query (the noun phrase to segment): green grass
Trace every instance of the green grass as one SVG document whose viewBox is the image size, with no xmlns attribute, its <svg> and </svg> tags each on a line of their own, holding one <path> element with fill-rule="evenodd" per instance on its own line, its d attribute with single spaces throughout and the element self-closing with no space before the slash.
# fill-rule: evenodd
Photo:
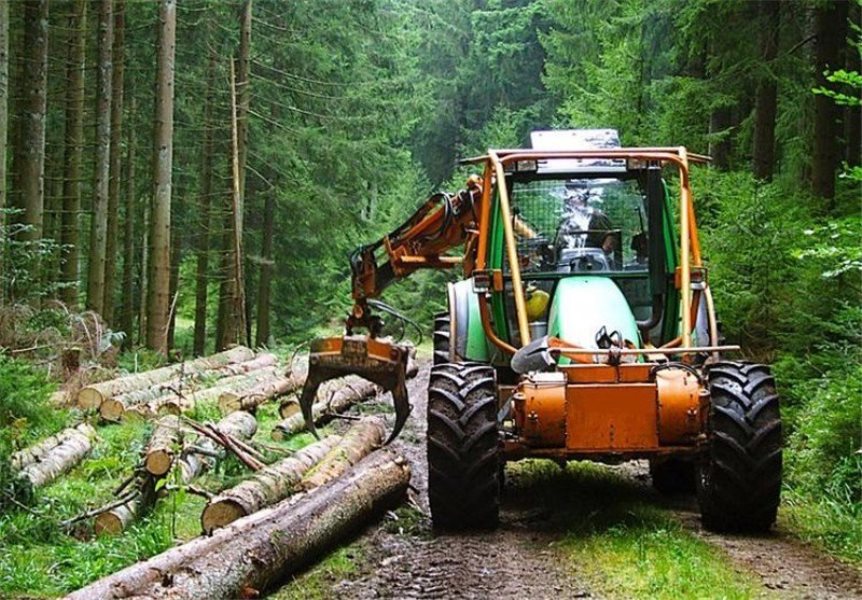
<svg viewBox="0 0 862 600">
<path fill-rule="evenodd" d="M 757 596 L 762 591 L 753 575 L 733 567 L 725 554 L 688 531 L 664 508 L 650 490 L 602 466 L 585 463 L 569 465 L 563 472 L 553 463 L 545 461 L 524 461 L 508 467 L 507 473 L 515 503 L 531 510 L 552 516 L 539 526 L 564 533 L 558 547 L 569 557 L 574 577 L 584 577 L 598 596 L 613 598 L 715 598 L 742 599 Z"/>
<path fill-rule="evenodd" d="M 284 585 L 266 597 L 270 600 L 325 600 L 332 597 L 332 585 L 357 572 L 363 553 L 361 545 L 357 542 L 350 545 L 342 547 L 331 553 L 313 567 Z"/>
<path fill-rule="evenodd" d="M 828 553 L 846 562 L 862 567 L 862 500 L 855 503 L 840 502 L 825 496 L 816 499 L 808 495 L 798 493 L 792 490 L 785 490 L 782 497 L 782 505 L 779 517 L 779 523 L 781 527 L 792 532 L 796 536 L 813 544 Z"/>
</svg>

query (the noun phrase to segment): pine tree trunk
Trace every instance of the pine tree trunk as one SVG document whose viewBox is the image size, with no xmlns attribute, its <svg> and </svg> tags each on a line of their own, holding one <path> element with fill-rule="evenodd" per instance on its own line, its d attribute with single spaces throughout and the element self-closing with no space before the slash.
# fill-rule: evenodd
<svg viewBox="0 0 862 600">
<path fill-rule="evenodd" d="M 103 313 L 108 212 L 111 126 L 111 106 L 113 27 L 112 0 L 100 0 L 98 19 L 98 57 L 96 111 L 96 153 L 94 165 L 94 187 L 88 267 L 87 307 L 99 314 Z"/>
<path fill-rule="evenodd" d="M 181 228 L 176 225 L 172 227 L 171 236 L 171 248 L 170 259 L 169 314 L 168 337 L 167 343 L 169 349 L 174 348 L 174 340 L 176 325 L 179 283 L 179 276 L 182 246 L 181 245 L 181 237 L 178 232 Z"/>
<path fill-rule="evenodd" d="M 216 81 L 215 80 L 217 55 L 212 48 L 209 53 L 207 73 L 206 96 L 204 110 L 204 130 L 202 146 L 202 160 L 199 211 L 199 224 L 197 252 L 195 309 L 194 336 L 194 354 L 204 355 L 206 348 L 207 314 L 210 230 L 212 220 L 210 214 L 211 197 L 213 192 L 213 162 L 214 146 L 212 129 L 215 125 L 212 114 Z"/>
<path fill-rule="evenodd" d="M 282 500 L 296 491 L 305 473 L 324 458 L 340 441 L 339 436 L 330 436 L 302 449 L 294 455 L 274 463 L 255 473 L 249 478 L 209 500 L 201 516 L 202 529 L 206 534 Z"/>
<path fill-rule="evenodd" d="M 168 350 L 167 340 L 170 303 L 170 249 L 171 227 L 171 198 L 173 143 L 173 115 L 176 26 L 176 0 L 159 0 L 159 37 L 157 47 L 157 75 L 153 161 L 153 199 L 150 223 L 150 241 L 147 312 L 147 347 L 166 355 Z"/>
<path fill-rule="evenodd" d="M 229 334 L 235 340 L 240 340 L 245 336 L 246 328 L 245 289 L 243 269 L 244 256 L 243 251 L 243 173 L 240 162 L 239 123 L 239 111 L 237 103 L 237 88 L 233 61 L 231 67 L 231 124 L 232 158 L 231 233 L 231 253 L 233 261 L 231 268 L 231 322 L 235 330 Z"/>
<path fill-rule="evenodd" d="M 301 488 L 305 490 L 313 489 L 339 477 L 363 458 L 382 445 L 385 433 L 385 425 L 383 419 L 377 416 L 370 416 L 363 418 L 352 425 L 344 435 L 338 444 L 303 477 Z"/>
<path fill-rule="evenodd" d="M 135 183 L 135 147 L 134 120 L 136 109 L 136 98 L 131 94 L 127 129 L 126 186 L 124 203 L 123 266 L 121 330 L 127 334 L 124 343 L 124 348 L 130 348 L 134 342 L 134 325 L 135 307 L 134 296 L 135 244 L 135 229 L 134 225 L 136 212 Z"/>
<path fill-rule="evenodd" d="M 7 152 L 9 90 L 9 0 L 0 0 L 0 235 L 6 236 L 6 218 L 5 211 L 8 205 L 7 194 L 7 171 L 6 166 Z M 5 264 L 5 239 L 0 244 L 0 305 L 4 301 Z"/>
<path fill-rule="evenodd" d="M 9 457 L 9 465 L 14 471 L 19 471 L 32 464 L 44 461 L 54 448 L 60 445 L 70 438 L 78 437 L 81 435 L 91 439 L 95 436 L 95 432 L 90 424 L 82 423 L 77 426 L 65 429 L 58 433 L 48 437 L 31 446 L 14 453 Z"/>
<path fill-rule="evenodd" d="M 314 491 L 239 520 L 209 536 L 204 536 L 99 580 L 68 596 L 68 600 L 81 600 L 93 598 L 142 597 L 159 598 L 226 598 L 251 597 L 302 568 L 351 533 L 402 499 L 409 483 L 410 471 L 407 461 L 393 450 L 385 449 L 374 453 L 352 468 L 350 472 Z"/>
<path fill-rule="evenodd" d="M 846 106 L 844 116 L 846 148 L 846 161 L 850 167 L 862 165 L 862 105 L 855 106 Z M 846 70 L 862 74 L 862 57 L 860 57 L 860 48 L 850 47 L 847 52 Z M 850 5 L 850 22 L 862 26 L 862 7 L 857 2 Z"/>
<path fill-rule="evenodd" d="M 756 93 L 753 156 L 753 174 L 758 179 L 772 181 L 775 163 L 775 129 L 777 110 L 777 76 L 772 72 L 778 49 L 780 22 L 780 2 L 762 2 L 758 4 L 759 16 L 761 59 L 761 69 L 765 72 L 761 74 Z"/>
<path fill-rule="evenodd" d="M 270 339 L 270 308 L 271 286 L 273 267 L 273 234 L 275 214 L 274 205 L 274 190 L 270 190 L 266 193 L 263 223 L 263 234 L 261 252 L 262 258 L 260 266 L 257 314 L 257 320 L 256 345 L 260 347 L 268 344 Z"/>
<path fill-rule="evenodd" d="M 815 98 L 814 130 L 811 183 L 813 193 L 825 199 L 825 210 L 831 213 L 835 208 L 835 176 L 841 157 L 839 141 L 840 130 L 839 126 L 840 110 L 832 98 L 818 94 Z M 817 86 L 829 86 L 822 72 L 843 68 L 843 50 L 846 43 L 848 8 L 848 2 L 840 0 L 828 0 L 815 9 L 815 74 Z"/>
<path fill-rule="evenodd" d="M 21 82 L 19 107 L 20 121 L 17 146 L 13 155 L 13 172 L 16 184 L 17 207 L 23 211 L 15 220 L 27 227 L 16 236 L 20 241 L 37 241 L 42 239 L 44 212 L 44 185 L 47 91 L 48 23 L 49 0 L 24 0 L 24 29 L 21 62 Z M 26 267 L 32 281 L 39 281 L 40 264 L 38 257 L 27 257 Z M 33 291 L 26 286 L 19 286 L 13 292 L 14 297 L 23 297 Z"/>
<path fill-rule="evenodd" d="M 80 251 L 78 241 L 79 218 L 81 211 L 81 157 L 84 140 L 84 79 L 87 38 L 87 0 L 76 0 L 69 18 L 69 35 L 68 62 L 66 68 L 66 146 L 63 158 L 63 214 L 60 225 L 60 244 L 63 246 L 60 279 L 64 283 L 59 295 L 66 305 L 74 309 L 78 304 L 78 275 Z"/>
<path fill-rule="evenodd" d="M 110 326 L 114 321 L 114 300 L 116 296 L 115 284 L 117 256 L 117 241 L 119 225 L 119 212 L 121 181 L 122 133 L 122 124 L 124 97 L 125 11 L 125 0 L 115 0 L 113 17 L 114 23 L 112 54 L 113 63 L 110 138 L 108 207 L 106 231 L 106 256 L 104 280 L 104 290 L 102 316 Z"/>
</svg>

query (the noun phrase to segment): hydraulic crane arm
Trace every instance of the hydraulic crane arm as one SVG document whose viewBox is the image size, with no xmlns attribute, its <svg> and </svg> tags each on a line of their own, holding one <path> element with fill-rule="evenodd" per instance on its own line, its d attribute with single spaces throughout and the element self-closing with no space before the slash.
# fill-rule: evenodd
<svg viewBox="0 0 862 600">
<path fill-rule="evenodd" d="M 482 196 L 482 179 L 474 174 L 468 179 L 466 188 L 455 194 L 435 193 L 403 224 L 379 240 L 359 247 L 350 255 L 353 307 L 345 322 L 345 335 L 314 340 L 311 344 L 308 375 L 300 397 L 300 404 L 308 429 L 317 436 L 311 413 L 319 385 L 327 380 L 351 374 L 362 376 L 392 393 L 396 416 L 395 423 L 387 443 L 396 437 L 405 423 L 411 409 L 407 395 L 406 378 L 408 348 L 378 338 L 383 325 L 382 320 L 371 312 L 367 301 L 380 295 L 388 285 L 422 268 L 450 268 L 471 259 L 473 243 L 477 234 L 477 217 Z M 446 252 L 466 243 L 464 257 L 447 256 Z M 367 335 L 353 334 L 355 329 L 367 329 Z"/>
<path fill-rule="evenodd" d="M 377 337 L 380 331 L 380 321 L 369 313 L 366 300 L 379 296 L 388 285 L 423 268 L 441 269 L 454 267 L 462 263 L 463 257 L 445 256 L 445 252 L 468 242 L 468 254 L 471 240 L 476 232 L 477 208 L 482 196 L 482 179 L 475 175 L 468 178 L 467 187 L 454 195 L 439 192 L 430 196 L 407 221 L 384 237 L 370 244 L 358 247 L 350 256 L 350 262 L 354 307 L 347 320 L 346 327 L 349 336 L 355 328 L 366 328 L 372 337 Z"/>
</svg>

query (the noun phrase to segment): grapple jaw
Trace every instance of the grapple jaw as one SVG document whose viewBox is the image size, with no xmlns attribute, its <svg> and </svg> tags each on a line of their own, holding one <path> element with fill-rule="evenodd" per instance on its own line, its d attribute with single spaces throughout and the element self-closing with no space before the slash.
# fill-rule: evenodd
<svg viewBox="0 0 862 600">
<path fill-rule="evenodd" d="M 337 337 L 319 338 L 311 342 L 308 373 L 300 398 L 300 406 L 308 430 L 318 437 L 313 420 L 312 407 L 319 387 L 324 381 L 353 374 L 362 377 L 392 393 L 396 417 L 393 429 L 387 440 L 386 445 L 397 437 L 411 412 L 406 385 L 409 351 L 408 347 L 390 343 L 363 335 L 346 335 Z"/>
</svg>

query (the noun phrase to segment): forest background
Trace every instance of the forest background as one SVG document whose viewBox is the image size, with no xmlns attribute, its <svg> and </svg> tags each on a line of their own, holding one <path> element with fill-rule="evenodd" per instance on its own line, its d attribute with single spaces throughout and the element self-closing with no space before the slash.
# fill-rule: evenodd
<svg viewBox="0 0 862 600">
<path fill-rule="evenodd" d="M 0 448 L 3 452 L 51 426 L 38 398 L 58 348 L 83 330 L 101 362 L 137 365 L 208 352 L 242 341 L 261 345 L 294 344 L 336 324 L 349 305 L 347 252 L 398 225 L 432 190 L 460 188 L 467 173 L 456 168 L 456 159 L 495 147 L 525 146 L 533 128 L 614 127 L 627 145 L 681 145 L 713 155 L 713 164 L 694 174 L 695 196 L 706 258 L 725 335 L 755 359 L 773 364 L 782 392 L 787 444 L 784 518 L 803 535 L 852 560 L 862 561 L 862 273 L 860 5 L 859 1 L 591 0 L 157 0 L 0 0 L 0 395 Z M 422 274 L 387 292 L 387 300 L 422 324 L 443 306 L 442 274 Z"/>
</svg>

